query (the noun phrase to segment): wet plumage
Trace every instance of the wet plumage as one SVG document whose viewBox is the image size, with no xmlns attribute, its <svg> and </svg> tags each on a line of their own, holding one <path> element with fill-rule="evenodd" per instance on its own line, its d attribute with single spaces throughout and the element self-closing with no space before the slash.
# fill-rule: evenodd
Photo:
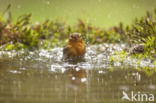
<svg viewBox="0 0 156 103">
<path fill-rule="evenodd" d="M 63 60 L 74 59 L 79 58 L 83 58 L 85 54 L 85 45 L 82 39 L 81 34 L 77 33 L 73 33 L 72 35 L 71 33 L 69 40 L 68 39 L 68 44 L 64 47 L 63 52 Z"/>
</svg>

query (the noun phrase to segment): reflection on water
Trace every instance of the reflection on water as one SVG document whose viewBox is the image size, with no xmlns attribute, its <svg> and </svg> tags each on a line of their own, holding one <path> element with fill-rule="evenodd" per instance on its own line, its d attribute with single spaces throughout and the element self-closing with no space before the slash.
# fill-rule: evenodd
<svg viewBox="0 0 156 103">
<path fill-rule="evenodd" d="M 92 46 L 87 49 L 86 60 L 81 62 L 75 63 L 69 63 L 61 61 L 62 53 L 62 48 L 56 48 L 50 51 L 42 50 L 34 52 L 29 52 L 28 54 L 19 52 L 20 53 L 12 53 L 15 51 L 10 52 L 1 53 L 0 60 L 0 103 L 61 103 L 127 103 L 127 100 L 121 101 L 123 90 L 130 95 L 131 91 L 145 93 L 153 93 L 156 97 L 156 73 L 154 73 L 149 76 L 146 75 L 145 72 L 137 71 L 134 66 L 130 65 L 128 66 L 123 65 L 117 66 L 108 62 L 109 56 L 116 50 L 120 50 L 125 46 L 123 45 L 118 47 L 117 44 L 115 47 L 110 45 L 107 49 L 107 45 L 103 46 L 99 45 L 100 46 Z"/>
</svg>

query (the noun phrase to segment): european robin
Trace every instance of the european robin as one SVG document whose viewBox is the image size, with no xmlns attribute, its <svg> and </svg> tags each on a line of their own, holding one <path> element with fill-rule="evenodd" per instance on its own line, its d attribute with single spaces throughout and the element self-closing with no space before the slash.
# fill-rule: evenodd
<svg viewBox="0 0 156 103">
<path fill-rule="evenodd" d="M 72 33 L 69 38 L 68 43 L 64 48 L 63 51 L 63 60 L 68 60 L 80 58 L 83 58 L 85 54 L 85 45 L 83 41 L 80 33 Z"/>
</svg>

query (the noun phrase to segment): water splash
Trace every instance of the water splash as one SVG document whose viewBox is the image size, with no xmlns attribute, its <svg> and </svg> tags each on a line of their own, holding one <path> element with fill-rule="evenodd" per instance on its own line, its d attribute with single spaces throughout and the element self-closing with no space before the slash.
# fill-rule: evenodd
<svg viewBox="0 0 156 103">
<path fill-rule="evenodd" d="M 65 69 L 73 67 L 75 68 L 78 67 L 82 69 L 91 69 L 108 68 L 108 69 L 112 67 L 122 67 L 131 66 L 135 67 L 135 68 L 148 66 L 149 67 L 156 67 L 156 65 L 154 65 L 150 59 L 144 60 L 140 60 L 139 64 L 138 61 L 138 60 L 134 58 L 127 57 L 123 58 L 123 61 L 120 61 L 120 55 L 116 55 L 115 52 L 117 51 L 119 52 L 123 50 L 126 46 L 125 44 L 103 44 L 105 45 L 99 44 L 101 45 L 94 45 L 87 47 L 86 52 L 87 50 L 85 57 L 85 61 L 80 62 L 76 63 L 71 63 L 62 61 L 62 48 L 57 47 L 50 50 L 44 50 L 44 49 L 33 51 L 0 51 L 0 58 L 4 59 L 3 60 L 7 58 L 7 59 L 12 58 L 11 60 L 16 63 L 12 63 L 15 64 L 16 64 L 17 67 L 22 68 L 39 68 L 41 69 L 46 68 L 50 70 L 48 71 L 57 72 L 59 71 L 63 73 L 67 70 Z M 115 61 L 111 62 L 110 59 L 112 55 L 114 59 L 115 57 Z M 99 71 L 99 73 L 104 73 L 101 71 Z"/>
</svg>

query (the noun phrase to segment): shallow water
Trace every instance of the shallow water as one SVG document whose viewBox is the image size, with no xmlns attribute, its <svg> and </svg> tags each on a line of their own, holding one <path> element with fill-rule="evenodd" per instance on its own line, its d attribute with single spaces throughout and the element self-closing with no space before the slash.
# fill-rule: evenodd
<svg viewBox="0 0 156 103">
<path fill-rule="evenodd" d="M 126 103 L 130 101 L 126 100 L 122 100 L 123 91 L 127 93 L 130 98 L 132 92 L 137 93 L 138 97 L 145 92 L 149 98 L 150 93 L 156 97 L 156 75 L 155 71 L 151 72 L 148 70 L 150 72 L 145 72 L 142 70 L 138 70 L 135 68 L 146 66 L 150 68 L 155 68 L 156 66 L 149 60 L 141 60 L 139 64 L 135 63 L 138 61 L 136 59 L 132 59 L 128 57 L 121 62 L 119 56 L 115 55 L 115 51 L 120 51 L 127 46 L 124 44 L 106 44 L 104 45 L 90 46 L 87 48 L 87 52 L 85 56 L 85 61 L 73 62 L 64 62 L 61 60 L 62 56 L 62 48 L 56 48 L 49 50 L 40 50 L 32 52 L 28 51 L 23 52 L 23 51 L 16 52 L 16 51 L 5 52 L 3 51 L 0 52 L 0 103 Z M 109 60 L 112 55 L 117 58 L 114 62 L 110 62 Z M 143 100 L 147 102 L 145 97 Z M 151 102 L 154 103 L 154 101 Z"/>
</svg>

